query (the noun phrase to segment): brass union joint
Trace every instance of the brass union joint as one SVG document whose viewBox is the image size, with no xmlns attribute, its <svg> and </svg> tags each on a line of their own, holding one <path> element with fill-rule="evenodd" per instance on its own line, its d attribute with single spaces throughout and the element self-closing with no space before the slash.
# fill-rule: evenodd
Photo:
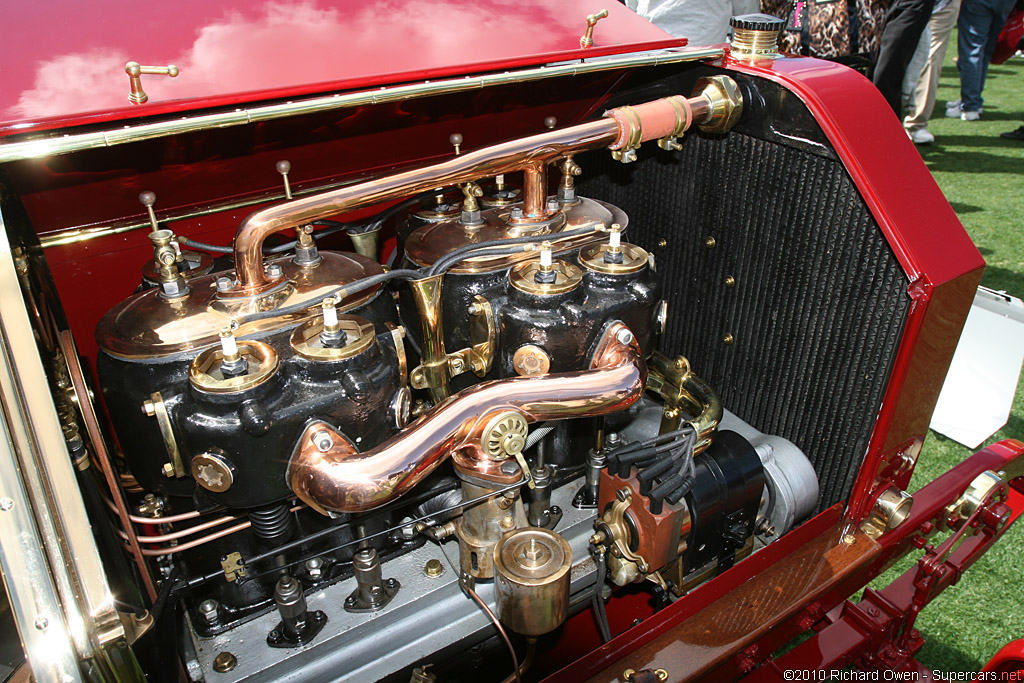
<svg viewBox="0 0 1024 683">
<path fill-rule="evenodd" d="M 727 76 L 712 76 L 699 79 L 694 89 L 694 95 L 705 100 L 709 106 L 709 111 L 698 125 L 702 131 L 710 133 L 725 133 L 732 129 L 741 117 L 743 109 L 743 100 L 742 95 L 735 81 Z"/>
</svg>

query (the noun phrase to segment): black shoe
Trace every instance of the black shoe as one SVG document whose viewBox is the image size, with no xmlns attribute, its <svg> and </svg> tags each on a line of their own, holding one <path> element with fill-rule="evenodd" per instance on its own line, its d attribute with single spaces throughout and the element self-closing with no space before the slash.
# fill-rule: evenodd
<svg viewBox="0 0 1024 683">
<path fill-rule="evenodd" d="M 1015 130 L 1008 132 L 1001 133 L 1000 137 L 1013 140 L 1024 141 L 1024 124 Z"/>
</svg>

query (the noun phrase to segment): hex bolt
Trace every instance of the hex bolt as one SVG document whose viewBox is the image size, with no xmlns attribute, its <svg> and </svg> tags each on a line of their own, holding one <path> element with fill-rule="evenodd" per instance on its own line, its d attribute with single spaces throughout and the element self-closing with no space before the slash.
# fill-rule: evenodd
<svg viewBox="0 0 1024 683">
<path fill-rule="evenodd" d="M 630 330 L 626 328 L 621 328 L 616 334 L 616 340 L 620 343 L 626 345 L 630 344 L 634 341 L 634 336 Z"/>
<path fill-rule="evenodd" d="M 277 279 L 283 276 L 283 268 L 278 264 L 272 264 L 267 267 L 267 275 L 272 279 Z"/>
<path fill-rule="evenodd" d="M 210 626 L 216 625 L 219 620 L 219 615 L 218 611 L 219 605 L 217 601 L 210 599 L 208 599 L 201 602 L 198 607 L 198 612 L 205 623 Z"/>
<path fill-rule="evenodd" d="M 515 462 L 511 460 L 508 460 L 501 465 L 501 473 L 510 476 L 520 473 L 520 469 L 519 465 Z"/>
<path fill-rule="evenodd" d="M 547 210 L 550 212 L 554 212 L 560 210 L 560 205 L 557 199 L 551 198 L 547 202 Z"/>
<path fill-rule="evenodd" d="M 312 435 L 312 441 L 319 451 L 326 452 L 332 448 L 334 444 L 331 435 L 325 430 L 321 430 Z"/>
<path fill-rule="evenodd" d="M 231 278 L 225 276 L 221 276 L 216 279 L 216 289 L 221 292 L 223 292 L 231 290 L 233 286 L 233 282 Z"/>
<path fill-rule="evenodd" d="M 214 660 L 213 665 L 214 670 L 219 673 L 226 673 L 232 671 L 237 665 L 237 658 L 231 652 L 225 651 L 217 654 Z"/>
<path fill-rule="evenodd" d="M 311 558 L 305 562 L 305 567 L 310 578 L 317 581 L 323 574 L 323 567 L 324 561 L 320 558 Z"/>
<path fill-rule="evenodd" d="M 515 220 L 522 219 L 524 215 L 523 213 L 523 209 L 519 207 L 514 207 L 511 211 L 510 215 L 511 219 Z"/>
</svg>

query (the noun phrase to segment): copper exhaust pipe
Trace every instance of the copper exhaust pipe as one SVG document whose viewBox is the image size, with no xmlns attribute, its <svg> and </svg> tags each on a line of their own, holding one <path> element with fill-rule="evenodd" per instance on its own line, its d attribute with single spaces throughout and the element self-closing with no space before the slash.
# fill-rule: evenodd
<svg viewBox="0 0 1024 683">
<path fill-rule="evenodd" d="M 261 254 L 263 242 L 271 234 L 349 211 L 405 197 L 440 187 L 473 181 L 485 177 L 525 170 L 534 176 L 547 164 L 565 156 L 600 147 L 630 152 L 646 140 L 677 138 L 694 123 L 700 124 L 722 116 L 722 110 L 738 111 L 738 106 L 723 99 L 716 89 L 708 86 L 692 99 L 677 95 L 634 106 L 611 109 L 599 120 L 514 140 L 469 152 L 435 165 L 412 170 L 268 207 L 249 215 L 240 226 L 234 241 L 234 256 L 239 284 L 221 296 L 251 296 L 262 293 L 274 285 L 265 279 Z M 535 187 L 523 203 L 540 206 L 543 200 Z"/>
<path fill-rule="evenodd" d="M 454 454 L 457 468 L 478 478 L 509 484 L 519 480 L 518 472 L 509 479 L 501 471 L 502 462 L 491 459 L 480 447 L 481 434 L 490 419 L 498 413 L 515 410 L 529 422 L 598 416 L 626 409 L 640 398 L 645 388 L 647 373 L 637 342 L 628 328 L 619 321 L 606 327 L 588 370 L 532 377 L 518 377 L 481 383 L 447 398 L 395 437 L 362 454 L 331 426 L 319 421 L 309 425 L 299 440 L 289 463 L 287 478 L 294 495 L 318 511 L 361 512 L 377 508 L 406 493 L 449 456 Z"/>
</svg>

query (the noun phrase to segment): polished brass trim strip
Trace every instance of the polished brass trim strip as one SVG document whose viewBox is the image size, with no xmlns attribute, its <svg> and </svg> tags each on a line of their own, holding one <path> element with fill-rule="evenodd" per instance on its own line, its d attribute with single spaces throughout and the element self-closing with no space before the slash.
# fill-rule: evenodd
<svg viewBox="0 0 1024 683">
<path fill-rule="evenodd" d="M 0 163 L 51 156 L 211 129 L 229 127 L 311 113 L 460 92 L 512 83 L 528 82 L 563 76 L 571 76 L 625 68 L 653 66 L 722 57 L 723 49 L 697 48 L 679 50 L 667 50 L 577 62 L 561 63 L 523 70 L 381 88 L 376 90 L 333 95 L 258 107 L 131 126 L 125 126 L 95 132 L 0 144 Z"/>
</svg>

